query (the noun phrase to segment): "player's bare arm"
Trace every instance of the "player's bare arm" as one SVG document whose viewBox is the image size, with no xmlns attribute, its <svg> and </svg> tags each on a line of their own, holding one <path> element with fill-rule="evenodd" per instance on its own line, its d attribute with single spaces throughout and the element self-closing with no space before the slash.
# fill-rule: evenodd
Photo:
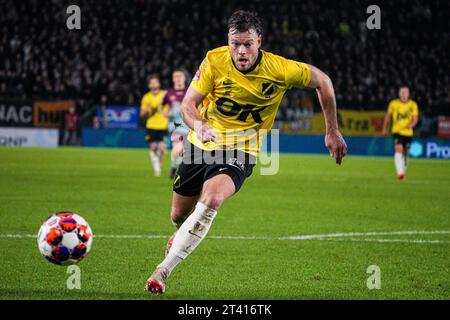
<svg viewBox="0 0 450 320">
<path fill-rule="evenodd" d="M 347 146 L 341 134 L 338 129 L 336 101 L 332 81 L 326 74 L 317 68 L 311 65 L 309 65 L 311 72 L 311 78 L 309 87 L 315 89 L 318 95 L 319 100 L 324 114 L 326 130 L 325 143 L 330 152 L 330 156 L 335 157 L 336 163 L 340 165 L 347 152 Z"/>
<path fill-rule="evenodd" d="M 383 126 L 382 134 L 385 136 L 387 136 L 389 128 L 392 115 L 390 112 L 387 112 L 384 119 Z"/>
<path fill-rule="evenodd" d="M 164 111 L 163 105 L 159 105 L 157 108 L 158 112 L 164 116 L 164 117 L 168 118 L 170 116 L 169 113 L 169 112 Z"/>
<path fill-rule="evenodd" d="M 205 96 L 201 94 L 191 87 L 189 87 L 184 98 L 182 102 L 181 109 L 181 115 L 186 125 L 197 133 L 198 137 L 202 142 L 206 142 L 211 141 L 215 142 L 216 136 L 212 128 L 203 122 L 201 118 L 199 110 L 197 106 L 201 104 Z"/>
<path fill-rule="evenodd" d="M 151 112 L 151 106 L 148 106 L 144 108 L 141 108 L 140 113 L 140 117 L 144 117 L 150 114 Z"/>
<path fill-rule="evenodd" d="M 417 125 L 418 121 L 418 117 L 417 115 L 413 115 L 411 121 L 407 127 L 408 129 L 412 129 Z"/>
<path fill-rule="evenodd" d="M 140 117 L 142 117 L 146 116 L 148 112 L 147 109 L 148 108 L 141 108 L 140 111 Z"/>
<path fill-rule="evenodd" d="M 162 103 L 158 105 L 157 109 L 158 113 L 162 114 L 164 117 L 169 118 L 170 116 L 170 107 L 167 112 L 166 110 L 165 112 L 164 107 L 164 100 L 166 99 L 167 93 L 168 92 L 166 92 L 163 99 L 162 98 Z"/>
</svg>

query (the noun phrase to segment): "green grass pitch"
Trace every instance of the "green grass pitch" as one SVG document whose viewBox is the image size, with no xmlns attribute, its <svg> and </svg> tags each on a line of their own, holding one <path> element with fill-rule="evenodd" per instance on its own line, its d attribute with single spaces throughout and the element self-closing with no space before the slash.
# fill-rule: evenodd
<svg viewBox="0 0 450 320">
<path fill-rule="evenodd" d="M 167 237 L 174 231 L 169 219 L 171 184 L 167 177 L 153 178 L 147 150 L 62 148 L 56 149 L 0 148 L 0 299 L 450 299 L 450 179 L 449 162 L 444 160 L 410 160 L 407 181 L 396 181 L 392 159 L 348 156 L 339 168 L 330 157 L 314 155 L 281 155 L 279 174 L 272 176 L 261 176 L 258 166 L 239 192 L 221 208 L 207 237 L 190 257 L 176 268 L 169 280 L 166 294 L 151 298 L 143 290 L 146 279 L 163 257 Z M 43 221 L 50 214 L 62 210 L 74 211 L 86 218 L 96 235 L 91 253 L 79 264 L 81 271 L 81 290 L 66 289 L 67 268 L 50 264 L 40 255 L 34 237 Z M 381 274 L 381 289 L 368 290 L 367 284 L 369 265 L 379 266 Z M 111 238 L 110 235 L 130 235 L 136 238 Z M 285 240 L 281 237 L 323 235 Z M 168 154 L 164 166 L 164 174 L 168 173 Z M 138 235 L 160 235 L 164 237 L 146 238 Z M 344 233 L 334 238 L 329 234 Z"/>
</svg>

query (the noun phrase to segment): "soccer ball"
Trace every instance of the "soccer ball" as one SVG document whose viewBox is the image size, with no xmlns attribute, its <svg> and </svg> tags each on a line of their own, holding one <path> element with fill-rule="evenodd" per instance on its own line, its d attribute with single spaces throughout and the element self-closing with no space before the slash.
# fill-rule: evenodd
<svg viewBox="0 0 450 320">
<path fill-rule="evenodd" d="M 64 211 L 52 215 L 45 220 L 39 231 L 37 240 L 39 250 L 44 257 L 49 261 L 55 264 L 62 265 L 68 265 L 77 263 L 83 259 L 89 252 L 92 246 L 93 236 L 92 230 L 86 220 L 79 215 L 72 212 Z"/>
</svg>

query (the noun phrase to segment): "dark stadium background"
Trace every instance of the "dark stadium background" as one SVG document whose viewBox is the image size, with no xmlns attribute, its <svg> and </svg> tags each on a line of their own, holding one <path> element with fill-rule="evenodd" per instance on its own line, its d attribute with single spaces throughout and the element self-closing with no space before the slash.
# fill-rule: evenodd
<svg viewBox="0 0 450 320">
<path fill-rule="evenodd" d="M 435 136 L 437 132 L 437 116 L 450 114 L 449 54 L 450 50 L 449 21 L 450 3 L 444 0 L 428 1 L 399 0 L 395 1 L 266 1 L 197 1 L 181 0 L 159 1 L 129 0 L 76 1 L 2 0 L 0 4 L 0 100 L 52 100 L 71 99 L 75 101 L 81 127 L 91 127 L 96 106 L 102 101 L 113 105 L 139 105 L 141 97 L 146 91 L 146 77 L 151 73 L 161 74 L 163 87 L 171 86 L 171 73 L 174 68 L 182 68 L 192 76 L 208 49 L 226 44 L 226 21 L 235 8 L 254 9 L 261 15 L 265 29 L 262 48 L 287 57 L 316 65 L 330 75 L 334 83 L 339 108 L 358 110 L 385 110 L 389 100 L 396 97 L 398 86 L 405 83 L 411 87 L 412 96 L 419 104 L 421 121 L 416 132 L 422 136 Z M 312 111 L 320 113 L 320 105 L 312 92 L 293 90 L 288 93 L 281 106 L 277 121 L 287 122 L 297 120 Z M 65 26 L 67 15 L 65 9 L 73 3 L 81 7 L 81 30 L 68 30 Z M 367 17 L 366 9 L 371 3 L 381 6 L 381 30 L 368 30 L 365 25 Z"/>
</svg>

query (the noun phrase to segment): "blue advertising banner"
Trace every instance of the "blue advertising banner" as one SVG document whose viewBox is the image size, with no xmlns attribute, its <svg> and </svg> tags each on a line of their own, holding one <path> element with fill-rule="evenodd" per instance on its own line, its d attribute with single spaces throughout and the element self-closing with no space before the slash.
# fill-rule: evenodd
<svg viewBox="0 0 450 320">
<path fill-rule="evenodd" d="M 411 142 L 409 154 L 410 153 L 411 158 L 412 157 L 439 158 L 440 159 L 450 159 L 450 140 L 442 139 L 416 139 Z"/>
<path fill-rule="evenodd" d="M 138 128 L 139 118 L 139 111 L 138 107 L 118 106 L 97 106 L 97 116 L 99 120 L 101 126 L 105 128 Z"/>
<path fill-rule="evenodd" d="M 148 143 L 145 142 L 145 129 L 125 129 L 121 128 L 117 129 L 109 128 L 101 128 L 97 129 L 89 128 L 83 128 L 82 135 L 82 145 L 92 147 L 114 147 L 137 148 L 141 148 L 148 147 Z"/>
<path fill-rule="evenodd" d="M 394 152 L 393 142 L 391 137 L 352 137 L 346 136 L 345 138 L 348 148 L 348 155 L 379 156 L 392 156 Z M 329 154 L 325 146 L 323 135 L 299 135 L 279 134 L 279 140 L 280 152 L 297 153 Z M 450 140 L 446 139 L 432 138 L 414 138 L 410 146 L 409 152 L 411 157 L 416 158 L 429 158 L 450 159 Z M 270 149 L 270 136 L 269 134 L 267 143 Z"/>
<path fill-rule="evenodd" d="M 83 128 L 82 141 L 83 146 L 104 147 L 120 147 L 143 148 L 148 146 L 144 139 L 145 135 L 145 129 L 117 129 L 105 128 L 99 129 Z M 346 136 L 345 139 L 348 146 L 348 155 L 381 156 L 392 156 L 394 151 L 392 138 L 388 137 L 352 137 Z M 324 135 L 309 135 L 279 134 L 279 152 L 296 153 L 329 154 L 324 144 Z M 446 139 L 430 138 L 414 138 L 410 146 L 410 156 L 414 158 L 429 158 L 450 159 L 450 140 Z M 268 135 L 268 139 L 263 143 L 268 145 L 269 151 L 271 144 L 271 135 Z"/>
</svg>

